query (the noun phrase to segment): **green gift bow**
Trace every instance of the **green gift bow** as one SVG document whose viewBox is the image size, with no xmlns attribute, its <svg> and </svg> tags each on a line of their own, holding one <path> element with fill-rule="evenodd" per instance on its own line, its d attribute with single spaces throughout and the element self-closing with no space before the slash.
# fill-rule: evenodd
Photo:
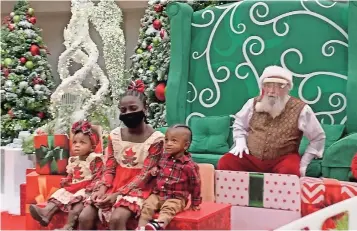
<svg viewBox="0 0 357 231">
<path fill-rule="evenodd" d="M 51 174 L 58 174 L 58 166 L 57 161 L 60 160 L 68 159 L 69 158 L 69 154 L 68 150 L 64 149 L 61 147 L 54 147 L 54 136 L 49 136 L 47 137 L 48 143 L 48 147 L 41 145 L 40 148 L 36 150 L 36 157 L 41 168 L 51 161 L 50 168 Z"/>
</svg>

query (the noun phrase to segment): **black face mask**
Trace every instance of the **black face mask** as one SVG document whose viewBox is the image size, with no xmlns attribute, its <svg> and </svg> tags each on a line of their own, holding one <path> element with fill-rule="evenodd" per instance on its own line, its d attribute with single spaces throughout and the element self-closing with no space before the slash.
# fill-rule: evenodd
<svg viewBox="0 0 357 231">
<path fill-rule="evenodd" d="M 144 112 L 142 111 L 138 111 L 136 112 L 124 114 L 121 114 L 119 117 L 120 120 L 124 123 L 126 127 L 131 128 L 135 128 L 139 126 L 139 125 L 143 120 L 145 116 Z"/>
</svg>

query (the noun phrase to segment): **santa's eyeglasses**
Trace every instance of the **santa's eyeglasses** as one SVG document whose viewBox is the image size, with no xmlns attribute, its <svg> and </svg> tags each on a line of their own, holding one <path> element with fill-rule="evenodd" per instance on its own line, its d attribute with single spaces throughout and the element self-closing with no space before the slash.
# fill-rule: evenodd
<svg viewBox="0 0 357 231">
<path fill-rule="evenodd" d="M 278 83 L 274 83 L 268 82 L 270 83 L 263 83 L 263 88 L 270 89 L 283 89 L 288 85 L 286 84 Z"/>
</svg>

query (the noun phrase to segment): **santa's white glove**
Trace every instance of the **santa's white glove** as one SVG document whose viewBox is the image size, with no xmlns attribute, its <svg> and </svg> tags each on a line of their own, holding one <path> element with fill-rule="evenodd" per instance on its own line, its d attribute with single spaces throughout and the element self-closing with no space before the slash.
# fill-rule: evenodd
<svg viewBox="0 0 357 231">
<path fill-rule="evenodd" d="M 310 163 L 315 157 L 315 155 L 309 153 L 305 153 L 301 159 L 300 166 L 300 176 L 302 177 L 306 175 L 306 171 L 308 166 Z"/>
<path fill-rule="evenodd" d="M 246 144 L 246 142 L 245 138 L 240 138 L 235 141 L 235 145 L 230 152 L 231 153 L 236 156 L 240 156 L 238 157 L 241 158 L 243 157 L 243 153 L 249 154 L 249 150 Z"/>
</svg>

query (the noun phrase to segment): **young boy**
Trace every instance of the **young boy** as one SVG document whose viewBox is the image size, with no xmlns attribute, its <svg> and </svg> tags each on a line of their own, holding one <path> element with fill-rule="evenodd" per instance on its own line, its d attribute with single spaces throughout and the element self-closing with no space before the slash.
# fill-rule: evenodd
<svg viewBox="0 0 357 231">
<path fill-rule="evenodd" d="M 191 209 L 196 210 L 200 209 L 199 205 L 201 204 L 201 184 L 198 165 L 192 160 L 191 156 L 187 151 L 192 140 L 192 133 L 189 127 L 184 125 L 175 125 L 168 129 L 165 136 L 164 153 L 157 167 L 152 169 L 151 174 L 156 177 L 156 182 L 153 193 L 144 202 L 142 208 L 138 226 L 139 230 L 153 230 L 157 230 L 164 229 L 170 222 L 176 214 L 184 210 L 188 201 L 188 198 L 191 193 Z M 160 212 L 157 220 L 152 220 L 154 213 L 159 210 Z"/>
</svg>

